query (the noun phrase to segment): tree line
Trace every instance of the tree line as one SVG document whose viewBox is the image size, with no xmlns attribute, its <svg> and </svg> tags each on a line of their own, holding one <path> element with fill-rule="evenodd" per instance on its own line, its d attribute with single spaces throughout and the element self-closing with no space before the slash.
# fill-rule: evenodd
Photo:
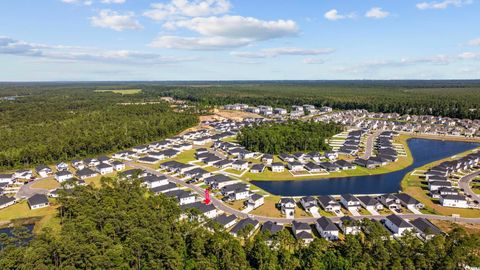
<svg viewBox="0 0 480 270">
<path fill-rule="evenodd" d="M 266 123 L 243 128 L 239 133 L 237 137 L 240 144 L 250 151 L 274 154 L 315 151 L 326 151 L 331 149 L 325 140 L 343 131 L 343 126 L 333 123 L 328 123 L 308 121 L 290 121 L 282 123 Z"/>
<path fill-rule="evenodd" d="M 172 111 L 167 103 L 135 105 L 120 105 L 127 102 L 139 103 L 145 100 L 141 95 L 124 96 L 112 93 L 98 93 L 91 89 L 64 88 L 56 89 L 30 89 L 30 92 L 22 88 L 23 96 L 14 100 L 0 102 L 0 170 L 5 169 L 25 167 L 43 163 L 49 164 L 55 162 L 88 157 L 119 150 L 171 136 L 198 123 L 198 117 L 194 114 L 186 112 L 182 113 Z"/>
<path fill-rule="evenodd" d="M 145 196 L 147 190 L 136 180 L 130 181 L 102 178 L 102 188 L 96 189 L 90 186 L 77 187 L 70 193 L 60 193 L 58 215 L 62 228 L 56 232 L 46 228 L 25 245 L 31 236 L 23 229 L 16 229 L 13 236 L 0 235 L 0 269 L 198 269 L 220 269 L 224 270 L 253 269 L 283 269 L 287 270 L 306 269 L 430 269 L 434 270 L 449 269 L 462 269 L 466 266 L 480 266 L 479 250 L 480 240 L 479 235 L 470 235 L 458 227 L 447 235 L 440 235 L 425 243 L 412 235 L 396 240 L 390 239 L 384 227 L 377 222 L 365 220 L 360 224 L 362 232 L 356 236 L 348 235 L 344 240 L 332 242 L 317 238 L 309 245 L 304 245 L 293 237 L 291 231 L 287 228 L 274 235 L 258 232 L 255 236 L 248 238 L 248 227 L 239 233 L 240 239 L 234 238 L 222 228 L 209 222 L 213 229 L 208 230 L 206 226 L 195 221 L 199 212 L 193 211 L 184 214 L 186 218 L 180 219 L 182 213 L 174 200 L 163 196 Z"/>
</svg>

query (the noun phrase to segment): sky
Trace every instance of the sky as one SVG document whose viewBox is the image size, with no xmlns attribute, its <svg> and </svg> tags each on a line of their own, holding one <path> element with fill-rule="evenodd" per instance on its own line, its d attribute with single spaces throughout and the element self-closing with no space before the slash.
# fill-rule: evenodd
<svg viewBox="0 0 480 270">
<path fill-rule="evenodd" d="M 366 79 L 394 80 L 399 79 L 480 79 L 480 0 L 222 0 L 2 0 L 0 4 L 0 81 L 102 81 L 163 80 L 321 80 Z"/>
</svg>

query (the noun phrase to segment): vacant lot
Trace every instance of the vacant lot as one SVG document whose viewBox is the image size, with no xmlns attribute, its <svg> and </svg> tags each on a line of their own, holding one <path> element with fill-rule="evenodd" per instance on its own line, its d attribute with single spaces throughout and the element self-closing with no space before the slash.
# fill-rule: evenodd
<svg viewBox="0 0 480 270">
<path fill-rule="evenodd" d="M 95 90 L 95 92 L 110 92 L 118 94 L 127 95 L 137 94 L 142 92 L 142 89 L 125 89 L 111 90 L 107 89 L 105 90 Z"/>
</svg>

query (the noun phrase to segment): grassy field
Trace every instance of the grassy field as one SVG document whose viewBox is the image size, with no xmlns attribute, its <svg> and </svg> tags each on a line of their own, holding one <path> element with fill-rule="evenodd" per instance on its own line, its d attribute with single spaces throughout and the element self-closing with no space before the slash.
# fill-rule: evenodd
<svg viewBox="0 0 480 270">
<path fill-rule="evenodd" d="M 474 234 L 480 234 L 480 227 L 478 224 L 462 223 L 456 222 L 454 223 L 450 221 L 434 220 L 429 220 L 443 231 L 448 233 L 449 232 L 456 227 L 459 227 L 464 229 L 467 233 Z"/>
<path fill-rule="evenodd" d="M 44 180 L 39 180 L 32 184 L 32 188 L 46 189 L 49 190 L 55 189 L 61 186 L 60 185 L 55 179 L 42 179 Z"/>
<path fill-rule="evenodd" d="M 56 208 L 54 200 L 50 200 L 53 205 L 43 208 L 32 210 L 31 211 L 28 205 L 26 200 L 21 202 L 0 210 L 0 221 L 8 221 L 18 219 L 45 216 L 49 215 L 56 214 Z"/>
<path fill-rule="evenodd" d="M 401 183 L 401 187 L 404 192 L 412 196 L 425 205 L 425 213 L 439 214 L 443 215 L 447 215 L 458 214 L 463 217 L 480 217 L 480 210 L 476 209 L 465 209 L 445 207 L 441 206 L 438 202 L 438 200 L 432 200 L 428 194 L 429 192 L 426 183 L 423 183 L 424 179 L 418 176 L 411 175 L 410 171 L 403 179 Z M 416 170 L 425 170 L 438 164 L 448 160 L 452 160 L 450 157 L 448 158 L 442 159 L 415 169 Z M 456 160 L 457 159 L 468 154 L 473 152 L 475 150 L 471 150 L 455 155 Z"/>
<path fill-rule="evenodd" d="M 142 92 L 142 89 L 120 89 L 114 90 L 107 89 L 103 90 L 95 90 L 95 92 L 103 93 L 104 92 L 110 92 L 118 94 L 126 95 L 130 95 L 137 94 Z"/>
</svg>

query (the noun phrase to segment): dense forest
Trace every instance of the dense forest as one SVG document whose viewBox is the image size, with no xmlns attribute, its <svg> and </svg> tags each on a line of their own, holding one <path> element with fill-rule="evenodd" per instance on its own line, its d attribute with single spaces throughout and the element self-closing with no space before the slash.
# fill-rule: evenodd
<svg viewBox="0 0 480 270">
<path fill-rule="evenodd" d="M 355 236 L 348 235 L 343 241 L 332 242 L 317 238 L 307 247 L 295 240 L 288 228 L 274 235 L 259 232 L 253 238 L 247 238 L 249 227 L 240 232 L 241 241 L 234 238 L 218 226 L 211 232 L 205 226 L 189 219 L 179 219 L 181 212 L 175 201 L 164 196 L 145 196 L 146 190 L 138 181 L 120 181 L 110 178 L 102 178 L 102 188 L 96 189 L 90 186 L 78 187 L 70 194 L 63 193 L 58 200 L 61 228 L 58 232 L 46 228 L 27 245 L 21 245 L 31 236 L 24 230 L 16 229 L 13 237 L 0 236 L 0 270 L 17 269 L 202 269 L 240 270 L 245 269 L 274 269 L 283 270 L 306 269 L 430 269 L 434 270 L 451 269 L 462 269 L 466 266 L 480 266 L 479 252 L 480 242 L 478 235 L 467 235 L 462 229 L 456 229 L 445 236 L 438 236 L 424 243 L 412 235 L 396 240 L 385 238 L 388 234 L 380 223 L 365 220 L 361 223 L 362 233 Z M 186 214 L 193 220 L 199 213 L 192 211 Z M 267 243 L 267 238 L 272 240 L 271 247 Z"/>
<path fill-rule="evenodd" d="M 95 92 L 95 87 L 66 86 L 44 87 L 25 86 L 14 91 L 9 87 L 0 90 L 3 95 L 7 93 L 20 96 L 9 100 L 0 101 L 0 169 L 18 168 L 43 163 L 50 163 L 58 161 L 67 161 L 74 158 L 82 158 L 110 152 L 174 135 L 188 127 L 195 125 L 199 119 L 195 114 L 183 112 L 173 112 L 169 105 L 157 99 L 155 104 L 140 104 L 147 99 L 141 95 L 123 95 L 110 92 Z M 124 103 L 136 103 L 128 105 Z"/>
<path fill-rule="evenodd" d="M 265 105 L 287 107 L 294 105 L 311 104 L 317 106 L 328 106 L 338 109 L 366 109 L 372 112 L 394 112 L 402 114 L 426 114 L 459 118 L 480 119 L 480 81 L 379 81 L 349 81 L 327 82 L 277 82 L 225 84 L 208 85 L 172 86 L 170 90 L 163 91 L 163 95 L 167 95 L 181 99 L 193 101 L 205 105 L 221 105 L 235 103 L 246 103 L 252 105 Z"/>
<path fill-rule="evenodd" d="M 343 126 L 333 123 L 293 121 L 283 123 L 267 123 L 243 128 L 237 136 L 238 142 L 247 149 L 251 151 L 274 154 L 316 151 L 325 151 L 331 149 L 325 140 L 343 131 Z"/>
</svg>

